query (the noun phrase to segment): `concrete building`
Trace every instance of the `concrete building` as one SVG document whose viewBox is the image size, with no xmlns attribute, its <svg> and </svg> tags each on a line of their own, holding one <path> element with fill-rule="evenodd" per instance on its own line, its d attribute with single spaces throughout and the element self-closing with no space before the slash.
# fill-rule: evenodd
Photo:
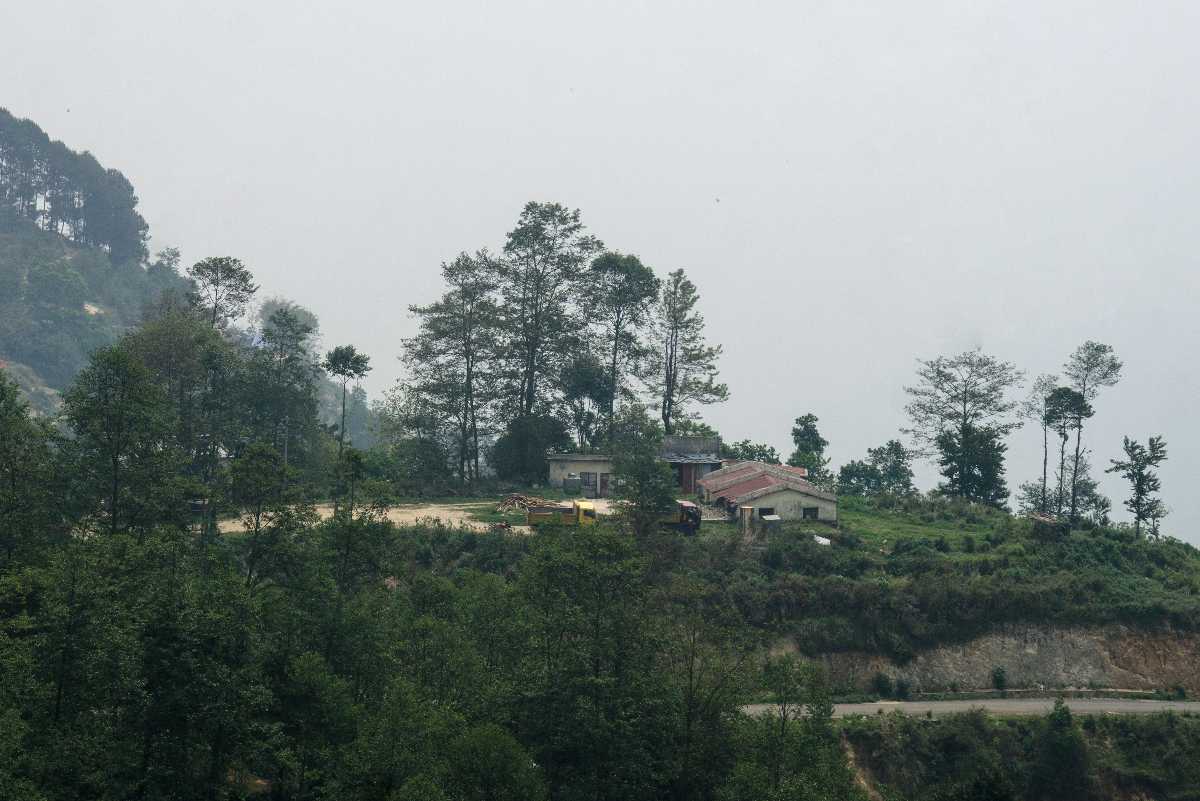
<svg viewBox="0 0 1200 801">
<path fill-rule="evenodd" d="M 698 482 L 706 476 L 722 467 L 722 461 L 720 457 L 720 439 L 716 437 L 695 437 L 668 435 L 663 438 L 660 454 L 660 459 L 670 464 L 680 490 L 685 494 L 695 494 L 698 489 Z"/>
<path fill-rule="evenodd" d="M 725 509 L 732 519 L 737 517 L 739 507 L 750 507 L 757 518 L 777 517 L 781 520 L 815 520 L 832 523 L 837 523 L 837 495 L 822 491 L 803 477 L 808 474 L 804 469 L 756 462 L 741 462 L 711 473 L 699 481 L 700 492 L 705 502 Z"/>
<path fill-rule="evenodd" d="M 659 458 L 670 465 L 681 493 L 687 495 L 697 493 L 700 479 L 721 467 L 719 438 L 704 437 L 665 436 L 663 440 Z M 610 497 L 613 466 L 612 456 L 605 454 L 552 453 L 547 455 L 549 466 L 549 485 L 561 488 L 565 479 L 573 474 L 579 477 L 583 496 L 593 498 Z"/>
<path fill-rule="evenodd" d="M 572 474 L 579 476 L 582 496 L 590 498 L 600 498 L 609 497 L 613 464 L 611 456 L 603 454 L 553 453 L 547 455 L 549 466 L 549 484 L 554 487 L 561 488 L 565 479 Z"/>
</svg>

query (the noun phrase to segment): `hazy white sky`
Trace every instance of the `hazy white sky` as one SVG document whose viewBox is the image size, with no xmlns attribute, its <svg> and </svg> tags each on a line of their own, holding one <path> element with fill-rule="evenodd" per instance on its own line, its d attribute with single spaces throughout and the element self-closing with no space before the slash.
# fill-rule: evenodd
<svg viewBox="0 0 1200 801">
<path fill-rule="evenodd" d="M 581 209 L 588 227 L 611 247 L 637 254 L 661 273 L 683 266 L 700 287 L 711 336 L 726 347 L 721 369 L 733 398 L 705 415 L 727 438 L 765 440 L 786 451 L 792 417 L 816 413 L 836 466 L 896 434 L 916 359 L 980 346 L 1030 372 L 1054 371 L 1085 338 L 1109 342 L 1126 362 L 1124 381 L 1101 396 L 1086 439 L 1100 468 L 1119 453 L 1121 435 L 1165 434 L 1171 455 L 1162 473 L 1170 533 L 1200 543 L 1197 322 L 1200 185 L 1200 5 L 1193 2 L 876 2 L 461 2 L 387 3 L 44 1 L 0 9 L 0 104 L 130 177 L 157 247 L 176 244 L 189 262 L 208 255 L 238 255 L 257 273 L 266 293 L 288 296 L 320 314 L 326 344 L 354 343 L 370 352 L 376 368 L 367 388 L 377 394 L 399 375 L 399 341 L 414 329 L 405 307 L 437 296 L 439 263 L 464 249 L 499 245 L 526 200 L 554 200 Z M 1038 434 L 1028 429 L 1010 438 L 1009 480 L 1012 487 L 1039 472 Z M 1104 477 L 1120 518 L 1125 487 Z"/>
</svg>

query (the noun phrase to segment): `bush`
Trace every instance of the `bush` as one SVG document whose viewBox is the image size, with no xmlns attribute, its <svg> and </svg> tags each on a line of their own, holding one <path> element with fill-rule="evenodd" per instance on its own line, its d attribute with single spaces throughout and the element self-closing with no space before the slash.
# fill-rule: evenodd
<svg viewBox="0 0 1200 801">
<path fill-rule="evenodd" d="M 878 672 L 873 677 L 871 683 L 871 688 L 876 695 L 881 698 L 891 698 L 894 691 L 893 683 L 890 677 L 882 672 Z"/>
<path fill-rule="evenodd" d="M 1001 692 L 1005 692 L 1007 688 L 1007 682 L 1006 669 L 1002 666 L 995 666 L 992 672 L 992 684 L 995 689 Z"/>
</svg>

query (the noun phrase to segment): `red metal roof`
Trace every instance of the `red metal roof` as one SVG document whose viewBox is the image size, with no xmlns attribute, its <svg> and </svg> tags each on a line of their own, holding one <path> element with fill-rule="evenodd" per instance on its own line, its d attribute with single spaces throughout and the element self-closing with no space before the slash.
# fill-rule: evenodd
<svg viewBox="0 0 1200 801">
<path fill-rule="evenodd" d="M 760 473 L 750 477 L 743 481 L 729 486 L 713 493 L 717 499 L 735 499 L 752 491 L 784 482 L 778 478 L 766 473 Z"/>
</svg>

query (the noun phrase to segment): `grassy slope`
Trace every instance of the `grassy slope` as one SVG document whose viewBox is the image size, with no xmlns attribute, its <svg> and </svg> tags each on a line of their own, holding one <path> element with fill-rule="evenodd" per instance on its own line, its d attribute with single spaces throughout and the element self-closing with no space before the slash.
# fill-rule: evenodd
<svg viewBox="0 0 1200 801">
<path fill-rule="evenodd" d="M 793 524 L 772 537 L 764 552 L 751 555 L 727 552 L 720 560 L 703 555 L 705 538 L 688 550 L 696 551 L 690 568 L 725 586 L 747 619 L 756 625 L 793 635 L 810 651 L 861 649 L 904 659 L 916 649 L 944 641 L 967 639 L 1003 622 L 1100 623 L 1115 621 L 1150 627 L 1167 624 L 1200 631 L 1200 551 L 1179 541 L 1150 542 L 1118 529 L 1079 530 L 1053 538 L 1038 538 L 1028 521 L 986 508 L 918 499 L 886 509 L 860 499 L 842 499 L 841 528 Z M 707 533 L 709 552 L 717 540 L 734 536 L 711 526 Z M 831 548 L 813 544 L 811 532 L 833 537 Z"/>
</svg>

